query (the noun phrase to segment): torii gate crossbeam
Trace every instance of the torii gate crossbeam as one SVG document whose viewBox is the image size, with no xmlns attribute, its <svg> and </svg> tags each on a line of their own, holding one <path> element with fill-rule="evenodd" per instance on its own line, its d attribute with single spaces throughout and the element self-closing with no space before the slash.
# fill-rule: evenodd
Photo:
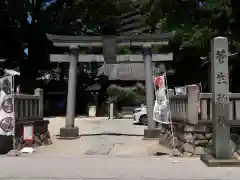
<svg viewBox="0 0 240 180">
<path fill-rule="evenodd" d="M 152 60 L 157 61 L 172 61 L 172 54 L 152 54 L 152 45 L 164 45 L 168 44 L 168 41 L 174 37 L 174 33 L 163 33 L 158 35 L 146 36 L 111 36 L 113 35 L 105 36 L 67 36 L 55 35 L 47 34 L 48 39 L 53 42 L 54 45 L 58 47 L 69 47 L 70 53 L 69 55 L 50 55 L 50 61 L 55 62 L 66 62 L 69 57 L 69 70 L 68 94 L 67 103 L 67 115 L 66 120 L 65 127 L 60 129 L 60 138 L 76 138 L 79 136 L 79 132 L 78 128 L 74 126 L 75 113 L 76 85 L 77 62 L 92 62 L 90 61 L 100 62 L 104 60 L 108 63 L 127 63 L 144 62 L 145 70 L 145 81 L 146 91 L 147 107 L 148 125 L 148 129 L 144 129 L 144 138 L 153 138 L 159 135 L 160 133 L 156 128 L 153 119 L 153 107 L 154 99 L 152 77 Z M 141 55 L 122 55 L 116 56 L 116 46 L 141 46 L 143 54 Z M 79 47 L 100 47 L 103 46 L 103 56 L 89 55 L 79 55 L 78 51 Z"/>
</svg>

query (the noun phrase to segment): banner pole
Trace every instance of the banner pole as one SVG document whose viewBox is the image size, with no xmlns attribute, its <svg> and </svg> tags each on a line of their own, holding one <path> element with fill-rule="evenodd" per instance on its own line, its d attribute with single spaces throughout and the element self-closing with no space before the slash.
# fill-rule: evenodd
<svg viewBox="0 0 240 180">
<path fill-rule="evenodd" d="M 13 132 L 13 149 L 9 151 L 7 155 L 10 156 L 20 156 L 21 154 L 21 152 L 17 149 L 16 144 L 16 133 L 15 135 L 16 127 L 15 111 L 15 101 L 14 86 L 14 75 L 11 75 L 12 79 L 11 88 L 12 104 L 13 111 L 12 114 L 13 112 L 12 118 L 13 116 L 13 122 L 14 120 L 13 125 L 14 123 Z"/>
<path fill-rule="evenodd" d="M 12 100 L 13 110 L 13 118 L 14 122 L 13 135 L 13 150 L 17 149 L 16 148 L 16 142 L 15 129 L 16 125 L 15 114 L 15 103 L 14 88 L 14 76 L 12 76 L 12 83 L 11 87 L 12 91 L 11 89 L 12 96 Z"/>
</svg>

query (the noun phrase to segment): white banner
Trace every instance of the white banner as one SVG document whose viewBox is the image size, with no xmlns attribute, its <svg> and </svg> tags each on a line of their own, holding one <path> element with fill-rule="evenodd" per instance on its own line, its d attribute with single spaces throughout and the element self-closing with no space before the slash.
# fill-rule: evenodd
<svg viewBox="0 0 240 180">
<path fill-rule="evenodd" d="M 163 100 L 165 101 L 161 101 L 161 103 L 157 103 L 157 101 L 155 101 L 154 108 L 153 116 L 154 120 L 160 123 L 165 124 L 170 124 L 170 118 L 169 114 L 170 116 L 169 104 L 168 100 Z"/>
<path fill-rule="evenodd" d="M 2 78 L 0 78 L 0 135 L 8 136 L 13 135 L 14 135 L 14 128 L 15 124 L 14 115 L 14 108 L 13 89 L 13 76 L 6 76 Z"/>
<path fill-rule="evenodd" d="M 154 77 L 154 81 L 155 93 L 156 97 L 154 106 L 153 115 L 154 120 L 161 123 L 165 124 L 169 124 L 170 123 L 169 118 L 169 103 L 166 94 L 166 87 L 165 75 L 161 75 L 163 76 L 158 76 Z"/>
</svg>

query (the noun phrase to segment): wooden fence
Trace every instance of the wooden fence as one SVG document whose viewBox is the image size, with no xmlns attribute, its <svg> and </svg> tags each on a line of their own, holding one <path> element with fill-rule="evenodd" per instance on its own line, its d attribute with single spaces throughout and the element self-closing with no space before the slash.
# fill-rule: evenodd
<svg viewBox="0 0 240 180">
<path fill-rule="evenodd" d="M 25 94 L 14 94 L 14 103 L 15 117 L 16 121 L 30 120 L 39 120 L 43 118 L 43 90 L 41 89 L 35 89 L 35 93 L 33 95 Z"/>
<path fill-rule="evenodd" d="M 188 86 L 188 93 L 185 95 L 171 95 L 169 98 L 170 102 L 171 116 L 172 120 L 176 122 L 183 122 L 191 124 L 212 124 L 212 94 L 210 93 L 199 93 L 198 87 L 193 85 L 192 86 Z M 229 93 L 229 106 L 230 110 L 229 117 L 232 126 L 236 126 L 240 125 L 240 93 Z"/>
</svg>

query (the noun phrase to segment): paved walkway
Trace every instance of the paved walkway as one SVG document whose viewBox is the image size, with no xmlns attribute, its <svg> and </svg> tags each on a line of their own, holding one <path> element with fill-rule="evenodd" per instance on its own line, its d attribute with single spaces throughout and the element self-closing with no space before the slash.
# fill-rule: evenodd
<svg viewBox="0 0 240 180">
<path fill-rule="evenodd" d="M 170 150 L 164 147 L 160 146 L 156 140 L 152 141 L 142 140 L 143 132 L 145 127 L 140 125 L 133 125 L 132 120 L 130 119 L 108 120 L 108 117 L 98 118 L 76 118 L 76 127 L 78 125 L 81 136 L 79 139 L 71 140 L 58 140 L 55 136 L 59 134 L 59 129 L 64 126 L 64 117 L 59 117 L 57 118 L 50 118 L 50 123 L 49 128 L 53 143 L 51 146 L 39 147 L 35 154 L 61 155 L 97 155 L 120 156 L 143 157 L 154 155 L 157 152 L 166 153 L 166 154 L 170 153 Z"/>
<path fill-rule="evenodd" d="M 164 157 L 154 158 L 150 157 L 140 158 L 126 157 L 92 156 L 79 157 L 73 156 L 72 157 L 60 156 L 56 157 L 52 156 L 32 156 L 28 157 L 2 157 L 0 165 L 0 179 L 7 180 L 75 180 L 114 180 L 118 179 L 127 180 L 198 180 L 239 180 L 240 174 L 240 168 L 208 168 L 197 158 L 180 158 Z"/>
<path fill-rule="evenodd" d="M 119 179 L 126 180 L 238 180 L 240 176 L 240 168 L 208 168 L 197 158 L 176 158 L 168 156 L 152 156 L 154 151 L 158 151 L 168 153 L 169 149 L 157 145 L 157 141 L 146 141 L 142 140 L 143 130 L 144 126 L 133 126 L 131 120 L 115 120 L 111 121 L 106 118 L 76 118 L 76 124 L 80 129 L 82 137 L 75 140 L 56 140 L 55 135 L 59 134 L 59 128 L 64 125 L 64 118 L 55 118 L 50 120 L 50 131 L 52 136 L 53 142 L 52 146 L 39 147 L 35 153 L 16 157 L 1 156 L 0 163 L 0 180 L 115 180 Z"/>
</svg>

